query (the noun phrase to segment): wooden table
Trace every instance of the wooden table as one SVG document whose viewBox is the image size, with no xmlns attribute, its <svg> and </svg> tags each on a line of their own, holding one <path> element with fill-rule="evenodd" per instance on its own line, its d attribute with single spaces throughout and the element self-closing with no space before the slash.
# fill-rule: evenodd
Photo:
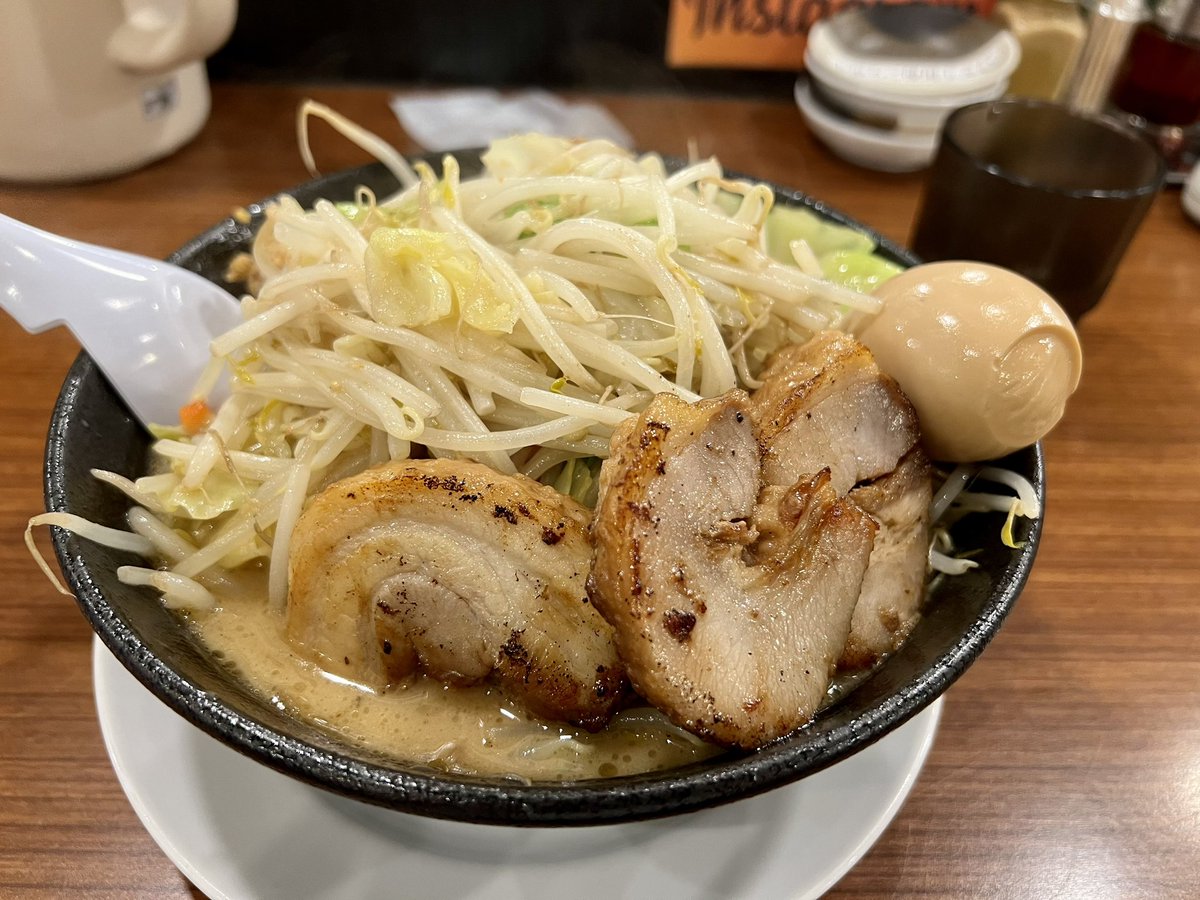
<svg viewBox="0 0 1200 900">
<path fill-rule="evenodd" d="M 1185 220 L 1175 190 L 1159 197 L 1101 306 L 1081 326 L 1086 363 L 1083 384 L 1047 445 L 1049 499 L 1044 542 L 1031 581 L 998 638 L 948 695 L 936 745 L 912 796 L 883 838 L 831 894 L 837 897 L 1131 898 L 1197 896 L 1200 871 L 1200 316 L 1200 230 Z M 49 412 L 78 345 L 64 330 L 31 337 L 0 316 L 0 875 L 0 897 L 184 897 L 197 894 L 141 829 L 110 768 L 95 719 L 89 661 L 91 633 L 75 606 L 47 585 L 21 543 L 26 518 L 41 510 L 42 449 Z M 211 121 L 197 140 L 168 160 L 120 179 L 63 188 L 0 186 L 0 211 L 58 233 L 160 257 L 236 207 L 306 179 L 294 138 L 294 110 L 306 91 L 281 87 L 218 86 Z M 899 241 L 906 239 L 919 195 L 920 177 L 874 174 L 843 164 L 814 142 L 790 103 L 644 97 L 605 98 L 641 146 L 683 155 L 691 139 L 701 154 L 717 153 L 726 165 L 807 190 Z M 392 118 L 384 90 L 314 90 L 310 92 L 407 150 L 415 149 Z M 316 156 L 328 171 L 366 161 L 364 156 L 317 125 Z"/>
</svg>

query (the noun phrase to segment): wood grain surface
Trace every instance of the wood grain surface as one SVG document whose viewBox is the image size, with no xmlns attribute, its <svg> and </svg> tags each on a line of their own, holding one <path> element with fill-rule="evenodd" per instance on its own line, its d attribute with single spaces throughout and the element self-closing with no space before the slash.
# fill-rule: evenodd
<svg viewBox="0 0 1200 900">
<path fill-rule="evenodd" d="M 1081 324 L 1085 375 L 1063 421 L 1046 442 L 1049 494 L 1044 541 L 1031 581 L 1011 618 L 977 664 L 949 691 L 935 748 L 909 801 L 882 838 L 830 897 L 1159 898 L 1200 896 L 1200 342 L 1200 230 L 1182 216 L 1177 190 L 1159 197 L 1101 305 Z M 110 770 L 91 699 L 90 630 L 72 602 L 49 587 L 21 541 L 27 517 L 42 510 L 42 450 L 50 410 L 78 344 L 63 330 L 31 337 L 0 316 L 0 897 L 166 898 L 199 896 L 143 831 Z M 415 150 L 387 108 L 384 90 L 222 86 L 215 90 L 212 119 L 197 140 L 166 161 L 115 180 L 65 187 L 0 186 L 0 211 L 61 234 L 161 257 L 238 206 L 307 179 L 293 136 L 296 103 L 312 94 L 408 150 Z M 602 98 L 645 149 L 720 155 L 724 165 L 806 190 L 901 242 L 908 237 L 922 178 L 868 173 L 838 161 L 812 139 L 790 103 L 622 96 Z M 366 156 L 317 125 L 314 149 L 326 172 L 365 161 Z"/>
</svg>

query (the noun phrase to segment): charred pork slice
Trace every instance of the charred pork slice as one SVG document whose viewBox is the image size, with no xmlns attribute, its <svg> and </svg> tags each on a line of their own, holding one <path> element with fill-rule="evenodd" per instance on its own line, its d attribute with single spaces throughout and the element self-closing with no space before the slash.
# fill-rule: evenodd
<svg viewBox="0 0 1200 900">
<path fill-rule="evenodd" d="M 834 665 L 844 645 L 873 542 L 875 523 L 853 503 L 837 496 L 827 471 L 819 471 L 768 498 L 761 515 L 772 539 L 759 545 L 761 459 L 744 392 L 737 392 L 691 405 L 669 394 L 658 395 L 642 415 L 618 428 L 601 475 L 601 496 L 593 526 L 594 561 L 588 589 L 593 602 L 614 626 L 620 654 L 638 691 L 681 726 L 722 744 L 756 748 L 807 723 L 823 700 Z"/>
<path fill-rule="evenodd" d="M 609 720 L 627 685 L 609 626 L 589 603 L 585 586 L 591 553 L 587 538 L 588 511 L 551 488 L 520 476 L 505 476 L 477 463 L 446 460 L 395 461 L 336 483 L 312 500 L 296 527 L 291 543 L 287 635 L 294 648 L 331 673 L 380 689 L 419 669 L 448 683 L 469 684 L 493 677 L 509 695 L 540 716 L 599 729 Z"/>
<path fill-rule="evenodd" d="M 751 397 L 750 412 L 764 450 L 764 479 L 768 484 L 789 485 L 828 466 L 831 471 L 833 488 L 844 496 L 856 483 L 870 481 L 890 473 L 919 441 L 919 427 L 915 412 L 895 381 L 881 372 L 868 349 L 850 336 L 831 331 L 822 333 L 803 345 L 790 345 L 774 355 L 761 377 L 764 383 Z"/>
<path fill-rule="evenodd" d="M 932 490 L 929 465 L 920 447 L 914 447 L 888 475 L 852 490 L 848 497 L 877 520 L 879 528 L 848 638 L 839 665 L 846 669 L 867 669 L 900 645 L 907 637 L 918 620 L 924 594 L 930 534 L 929 512 Z"/>
<path fill-rule="evenodd" d="M 866 668 L 896 648 L 917 621 L 922 600 L 929 538 L 930 468 L 919 441 L 919 426 L 914 410 L 894 380 L 880 371 L 868 349 L 850 336 L 827 331 L 804 344 L 783 348 L 770 362 L 763 375 L 764 384 L 751 398 L 750 409 L 764 452 L 763 478 L 768 485 L 787 486 L 810 473 L 829 468 L 834 489 L 874 516 L 881 525 L 841 664 L 844 668 Z"/>
</svg>

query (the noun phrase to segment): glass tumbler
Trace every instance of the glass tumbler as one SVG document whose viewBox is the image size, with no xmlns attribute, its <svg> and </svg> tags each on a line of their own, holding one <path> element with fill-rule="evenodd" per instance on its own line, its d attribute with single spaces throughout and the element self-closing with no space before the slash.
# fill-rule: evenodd
<svg viewBox="0 0 1200 900">
<path fill-rule="evenodd" d="M 926 260 L 966 259 L 992 263 L 1018 272 L 1043 287 L 1075 321 L 1094 306 L 1103 295 L 1122 256 L 1163 182 L 1166 167 L 1158 151 L 1136 131 L 1106 117 L 1073 112 L 1063 106 L 1039 101 L 1016 99 L 982 102 L 959 109 L 946 118 L 911 242 L 914 253 Z"/>
</svg>

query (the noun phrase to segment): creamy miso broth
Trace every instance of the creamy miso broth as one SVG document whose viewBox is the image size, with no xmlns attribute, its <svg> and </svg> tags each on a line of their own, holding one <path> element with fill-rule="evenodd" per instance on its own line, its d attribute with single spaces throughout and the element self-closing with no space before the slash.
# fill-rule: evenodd
<svg viewBox="0 0 1200 900">
<path fill-rule="evenodd" d="M 381 692 L 329 675 L 292 652 L 283 635 L 284 617 L 267 609 L 265 576 L 248 579 L 243 593 L 223 595 L 214 611 L 188 613 L 185 617 L 214 655 L 234 668 L 253 689 L 286 712 L 325 729 L 350 742 L 404 761 L 425 764 L 456 773 L 508 776 L 535 781 L 556 781 L 617 776 L 672 768 L 712 756 L 721 750 L 672 725 L 658 710 L 642 707 L 621 712 L 598 734 L 530 716 L 493 686 L 453 687 L 421 675 Z"/>
</svg>

